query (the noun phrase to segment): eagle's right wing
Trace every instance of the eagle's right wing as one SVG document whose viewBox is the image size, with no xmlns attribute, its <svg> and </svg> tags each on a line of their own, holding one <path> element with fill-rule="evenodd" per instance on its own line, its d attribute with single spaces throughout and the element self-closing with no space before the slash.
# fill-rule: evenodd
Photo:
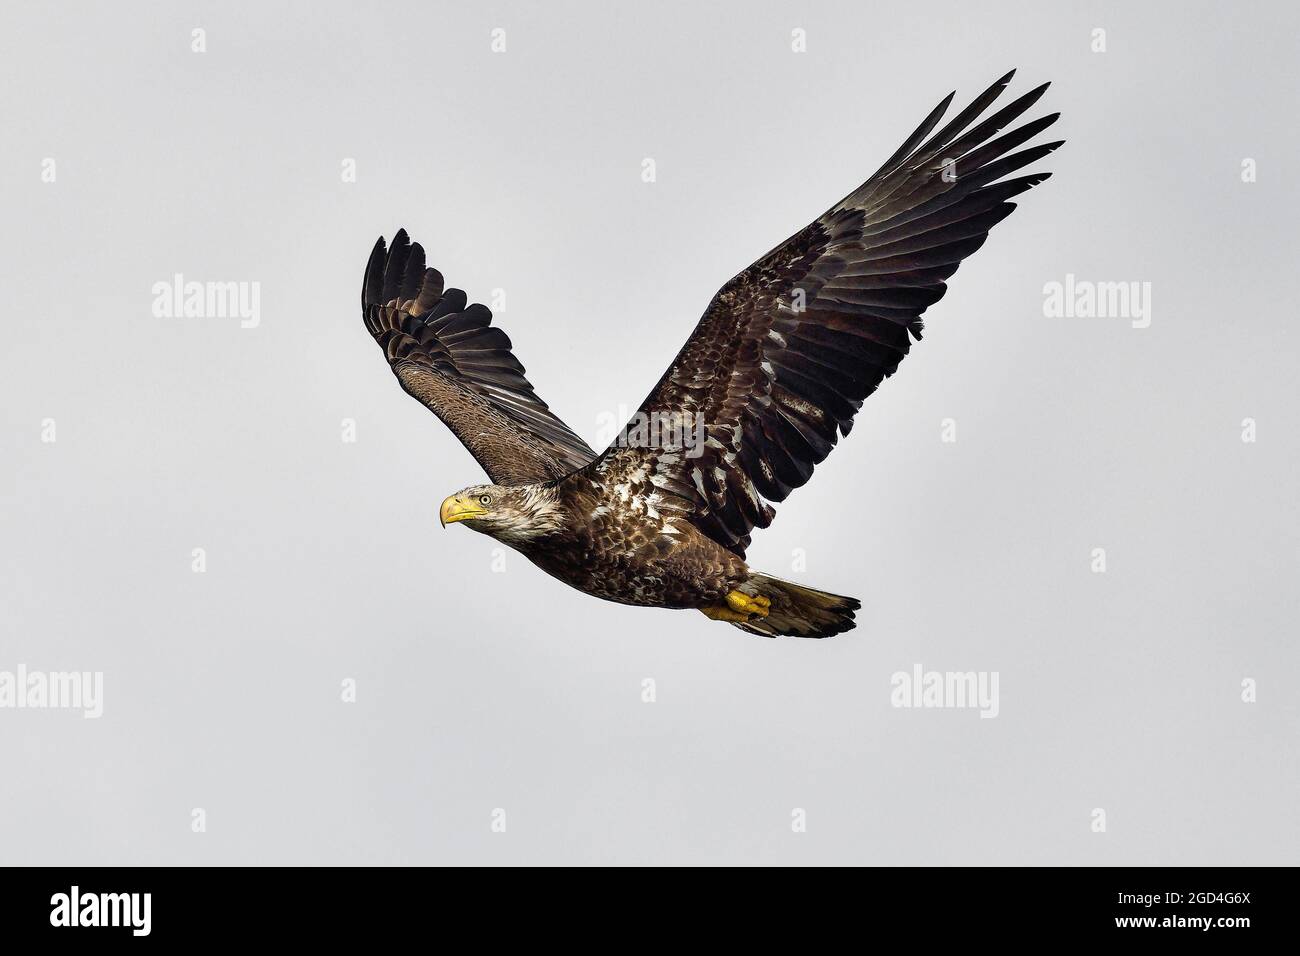
<svg viewBox="0 0 1300 956">
<path fill-rule="evenodd" d="M 1046 83 L 977 123 L 976 119 L 1003 92 L 1013 74 L 1007 74 L 931 137 L 953 96 L 944 100 L 875 175 L 826 213 L 724 285 L 623 436 L 587 470 L 598 480 L 654 502 L 658 511 L 676 510 L 717 542 L 743 556 L 753 526 L 766 527 L 774 514 L 766 501 L 780 501 L 807 480 L 849 428 L 862 402 L 899 364 L 921 333 L 923 312 L 944 295 L 947 280 L 963 260 L 983 244 L 990 229 L 1014 210 L 1012 198 L 1048 178 L 1048 172 L 1003 178 L 1053 151 L 1059 142 L 1013 151 L 1056 121 L 1054 113 L 998 135 L 1039 99 Z M 707 439 L 688 448 L 683 441 L 698 424 Z"/>
<path fill-rule="evenodd" d="M 478 460 L 495 484 L 513 484 L 557 479 L 591 462 L 596 453 L 558 418 L 535 393 L 504 332 L 491 326 L 491 311 L 479 303 L 468 305 L 464 291 L 445 288 L 440 272 L 425 266 L 424 250 L 400 230 L 388 251 L 381 236 L 371 255 L 363 283 L 362 306 L 366 326 L 383 350 L 402 388 L 434 412 Z"/>
</svg>

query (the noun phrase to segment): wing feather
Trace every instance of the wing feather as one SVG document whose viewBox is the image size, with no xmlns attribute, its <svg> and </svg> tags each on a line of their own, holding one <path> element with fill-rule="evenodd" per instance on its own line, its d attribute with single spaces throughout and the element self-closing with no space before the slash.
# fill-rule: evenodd
<svg viewBox="0 0 1300 956">
<path fill-rule="evenodd" d="M 363 282 L 362 309 L 367 328 L 382 348 L 404 390 L 431 409 L 465 445 L 497 484 L 555 480 L 592 462 L 596 453 L 551 411 L 529 383 L 504 331 L 491 325 L 492 315 L 485 305 L 469 303 L 462 289 L 445 289 L 442 274 L 425 265 L 425 251 L 401 229 L 388 250 L 381 236 L 372 252 Z"/>
<path fill-rule="evenodd" d="M 997 81 L 935 133 L 954 95 L 939 104 L 877 173 L 815 221 L 732 279 L 718 292 L 680 353 L 642 406 L 634 421 L 669 419 L 699 423 L 708 439 L 690 448 L 638 442 L 629 429 L 586 470 L 609 484 L 647 479 L 658 491 L 678 497 L 677 508 L 713 539 L 743 556 L 751 531 L 772 521 L 771 504 L 807 482 L 841 437 L 848 434 L 860 405 L 898 366 L 923 331 L 922 314 L 945 294 L 947 281 L 962 261 L 983 246 L 989 231 L 1016 209 L 1009 200 L 1048 178 L 1049 172 L 1003 178 L 1051 153 L 1060 141 L 1014 151 L 1057 121 L 1054 113 L 1004 132 L 1044 95 L 1046 83 L 979 120 L 1010 83 L 1014 70 Z"/>
</svg>

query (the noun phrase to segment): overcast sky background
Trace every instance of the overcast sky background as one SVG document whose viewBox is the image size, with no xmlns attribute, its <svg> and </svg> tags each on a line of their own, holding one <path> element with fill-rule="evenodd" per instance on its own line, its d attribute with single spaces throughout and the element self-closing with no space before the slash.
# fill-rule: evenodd
<svg viewBox="0 0 1300 956">
<path fill-rule="evenodd" d="M 451 863 L 1294 864 L 1300 861 L 1297 665 L 1297 324 L 1294 304 L 1298 71 L 1295 5 L 955 3 L 384 4 L 302 3 L 5 4 L 0 13 L 0 76 L 7 136 L 0 163 L 5 310 L 0 338 L 0 669 L 103 671 L 103 717 L 58 710 L 0 710 L 0 862 L 16 864 Z M 436 523 L 437 502 L 483 473 L 445 428 L 399 389 L 357 312 L 362 269 L 375 238 L 405 225 L 449 280 L 480 301 L 506 290 L 498 316 L 543 398 L 593 443 L 603 414 L 636 408 L 720 284 L 868 177 L 951 88 L 961 105 L 1014 65 L 1013 94 L 1055 81 L 1031 117 L 1059 109 L 1066 146 L 1037 166 L 1055 172 L 959 271 L 901 372 L 866 403 L 853 433 L 754 541 L 752 566 L 864 600 L 857 630 L 829 641 L 761 640 L 693 613 L 617 607 L 563 587 L 511 552 L 495 574 L 492 540 Z M 999 673 L 1000 714 L 891 707 L 891 674 L 924 669 Z M 187 280 L 260 282 L 260 321 L 155 317 L 151 286 L 180 272 Z M 1044 317 L 1043 286 L 1066 278 L 1151 283 L 1151 320 Z"/>
</svg>

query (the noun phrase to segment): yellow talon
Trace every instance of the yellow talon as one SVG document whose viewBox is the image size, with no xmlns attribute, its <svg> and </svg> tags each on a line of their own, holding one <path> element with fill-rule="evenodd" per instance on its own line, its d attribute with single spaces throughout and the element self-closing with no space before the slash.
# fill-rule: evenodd
<svg viewBox="0 0 1300 956">
<path fill-rule="evenodd" d="M 726 597 L 727 604 L 734 610 L 744 614 L 765 617 L 769 614 L 770 600 L 762 596 L 750 596 L 734 589 Z"/>
<path fill-rule="evenodd" d="M 731 590 L 726 597 L 726 604 L 699 608 L 709 619 L 739 623 L 744 623 L 754 617 L 768 617 L 771 602 L 767 597 L 747 595 L 737 590 Z"/>
</svg>

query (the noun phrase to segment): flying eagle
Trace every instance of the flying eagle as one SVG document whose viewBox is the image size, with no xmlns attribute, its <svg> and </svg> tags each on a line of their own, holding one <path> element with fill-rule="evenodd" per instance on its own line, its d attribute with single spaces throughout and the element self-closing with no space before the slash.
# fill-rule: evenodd
<svg viewBox="0 0 1300 956">
<path fill-rule="evenodd" d="M 1061 140 L 1015 151 L 1058 119 L 1050 114 L 998 136 L 1042 96 L 1046 83 L 976 122 L 1007 86 L 1012 70 L 932 135 L 955 95 L 948 94 L 877 173 L 832 208 L 722 286 L 685 344 L 618 439 L 598 455 L 537 396 L 503 331 L 491 325 L 491 313 L 426 265 L 424 250 L 400 230 L 389 249 L 381 236 L 370 257 L 361 294 L 364 318 L 403 389 L 433 411 L 481 463 L 493 483 L 467 487 L 441 502 L 441 523 L 461 522 L 514 548 L 555 578 L 596 597 L 632 605 L 698 610 L 755 634 L 822 638 L 851 629 L 860 601 L 794 584 L 750 569 L 744 558 L 752 530 L 770 525 L 774 503 L 805 483 L 850 427 L 861 405 L 921 337 L 923 311 L 945 295 L 946 281 L 1015 207 L 1011 199 L 1050 177 L 1044 172 L 1004 178 L 1054 151 Z"/>
</svg>

